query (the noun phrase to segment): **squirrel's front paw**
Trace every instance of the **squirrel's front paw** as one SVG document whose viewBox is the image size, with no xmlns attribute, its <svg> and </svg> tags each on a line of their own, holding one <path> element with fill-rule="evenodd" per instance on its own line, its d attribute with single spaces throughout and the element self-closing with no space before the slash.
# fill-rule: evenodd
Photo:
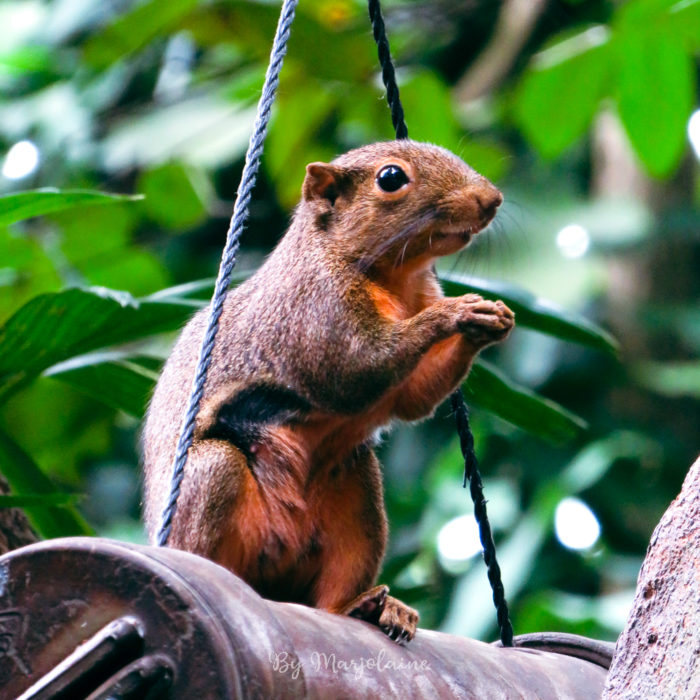
<svg viewBox="0 0 700 700">
<path fill-rule="evenodd" d="M 384 585 L 379 585 L 365 592 L 356 598 L 341 611 L 341 613 L 375 624 L 393 640 L 400 644 L 411 641 L 415 635 L 419 616 L 418 612 L 395 598 L 388 596 L 388 587 Z"/>
<path fill-rule="evenodd" d="M 458 322 L 458 330 L 477 346 L 482 347 L 503 340 L 514 326 L 514 313 L 500 300 L 496 301 L 481 299 L 474 301 L 472 295 L 468 295 L 463 299 L 466 301 L 464 314 Z"/>
</svg>

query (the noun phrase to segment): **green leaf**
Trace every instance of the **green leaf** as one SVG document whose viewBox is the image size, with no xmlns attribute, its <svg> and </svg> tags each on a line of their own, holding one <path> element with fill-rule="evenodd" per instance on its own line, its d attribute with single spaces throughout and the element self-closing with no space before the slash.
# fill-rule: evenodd
<svg viewBox="0 0 700 700">
<path fill-rule="evenodd" d="M 0 74 L 4 74 L 22 76 L 23 74 L 35 72 L 49 72 L 55 64 L 52 61 L 52 53 L 46 46 L 24 46 L 0 55 Z"/>
<path fill-rule="evenodd" d="M 0 268 L 2 272 L 4 287 L 0 286 L 0 309 L 4 310 L 17 308 L 39 293 L 53 291 L 61 286 L 62 280 L 46 250 L 35 236 L 16 235 L 7 228 L 0 227 Z"/>
<path fill-rule="evenodd" d="M 660 29 L 664 33 L 669 29 L 666 23 L 670 18 L 671 14 L 693 5 L 698 0 L 691 0 L 684 2 L 677 0 L 634 0 L 634 2 L 623 3 L 616 12 L 613 20 L 615 28 L 625 32 L 631 31 L 636 32 L 650 30 L 657 33 Z"/>
<path fill-rule="evenodd" d="M 45 188 L 36 190 L 0 196 L 0 225 L 6 225 L 19 221 L 57 211 L 95 205 L 111 204 L 128 201 L 134 201 L 142 199 L 142 195 L 121 195 L 85 190 L 59 190 L 51 188 Z"/>
<path fill-rule="evenodd" d="M 318 135 L 324 122 L 336 105 L 337 97 L 315 81 L 310 81 L 304 75 L 302 80 L 298 80 L 294 86 L 280 95 L 279 102 L 279 111 L 271 126 L 267 142 L 266 166 L 275 183 L 278 194 L 283 205 L 291 208 L 298 202 L 307 163 L 314 161 L 325 161 L 333 158 L 334 153 L 319 143 Z"/>
<path fill-rule="evenodd" d="M 681 43 L 674 36 L 644 27 L 643 30 L 622 32 L 615 39 L 617 74 L 617 103 L 621 119 L 635 151 L 648 172 L 655 177 L 668 177 L 679 163 L 686 148 L 686 126 L 693 106 L 695 91 L 695 73 L 693 60 Z"/>
<path fill-rule="evenodd" d="M 76 216 L 72 210 L 50 214 L 51 221 L 57 223 L 61 230 L 60 241 L 61 251 L 71 263 L 84 270 L 100 258 L 110 258 L 130 245 L 132 232 L 137 226 L 136 220 L 141 218 L 140 206 L 117 205 L 109 207 L 95 207 L 90 209 L 89 216 Z"/>
<path fill-rule="evenodd" d="M 160 301 L 138 300 L 127 293 L 98 288 L 85 289 L 69 289 L 61 292 L 36 296 L 17 311 L 0 329 L 0 396 L 21 385 L 46 369 L 62 361 L 102 348 L 129 342 L 161 332 L 174 330 L 182 326 L 201 304 L 195 301 L 173 297 Z"/>
<path fill-rule="evenodd" d="M 215 283 L 215 278 L 207 278 L 202 280 L 198 280 L 163 289 L 148 296 L 144 300 L 149 302 L 185 299 L 196 300 L 205 300 L 208 302 L 212 295 Z M 256 271 L 255 270 L 235 270 L 231 277 L 231 287 L 233 288 L 250 277 Z"/>
<path fill-rule="evenodd" d="M 27 453 L 8 436 L 4 431 L 0 430 L 0 470 L 17 496 L 47 494 L 52 497 L 59 492 Z M 60 507 L 53 505 L 36 505 L 26 508 L 27 515 L 34 526 L 41 535 L 47 538 L 94 534 L 87 523 L 73 506 Z"/>
<path fill-rule="evenodd" d="M 557 480 L 563 496 L 578 493 L 592 487 L 603 479 L 616 460 L 623 457 L 638 459 L 654 455 L 658 458 L 658 445 L 654 440 L 639 433 L 629 431 L 615 430 L 605 437 L 588 444 L 579 452 L 559 475 Z"/>
<path fill-rule="evenodd" d="M 681 0 L 675 2 L 669 10 L 668 22 L 673 35 L 681 36 L 687 40 L 690 48 L 696 50 L 700 47 L 700 0 Z"/>
<path fill-rule="evenodd" d="M 516 323 L 564 340 L 574 342 L 607 352 L 617 353 L 617 343 L 611 335 L 596 325 L 579 315 L 561 308 L 548 301 L 537 298 L 531 292 L 500 282 L 472 277 L 453 272 L 440 271 L 439 276 L 448 295 L 457 296 L 470 292 L 479 294 L 488 299 L 501 299 L 516 315 Z"/>
<path fill-rule="evenodd" d="M 149 399 L 158 377 L 158 371 L 153 369 L 149 358 L 143 363 L 139 357 L 131 357 L 118 353 L 95 353 L 74 358 L 49 368 L 43 375 L 66 383 L 107 404 L 139 419 L 143 417 Z"/>
<path fill-rule="evenodd" d="M 265 76 L 265 66 L 258 64 L 239 67 L 235 74 L 230 77 L 220 91 L 220 95 L 233 104 L 251 105 L 256 103 L 261 94 Z M 233 65 L 237 65 L 239 57 L 237 56 L 229 60 Z M 226 45 L 225 49 L 231 50 L 231 45 Z"/>
<path fill-rule="evenodd" d="M 302 68 L 306 74 L 322 80 L 344 82 L 354 89 L 378 68 L 374 43 L 368 39 L 366 9 L 353 2 L 334 3 L 312 2 L 299 4 L 296 12 L 289 49 L 285 63 L 285 75 L 289 69 Z M 252 55 L 266 64 L 278 19 L 281 3 L 275 2 L 243 0 L 228 0 L 224 3 L 200 3 L 200 9 L 188 19 L 187 29 L 191 31 L 199 45 L 214 45 L 232 41 L 247 55 Z M 345 19 L 332 17 L 336 10 L 348 14 Z"/>
<path fill-rule="evenodd" d="M 555 158 L 585 132 L 597 110 L 600 100 L 605 94 L 609 72 L 609 31 L 604 26 L 594 26 L 574 36 L 559 41 L 546 50 L 536 55 L 522 80 L 514 103 L 515 116 L 519 125 L 532 145 L 546 158 Z"/>
<path fill-rule="evenodd" d="M 507 378 L 494 367 L 483 361 L 478 361 L 472 368 L 467 378 L 465 386 L 465 394 L 476 403 L 508 422 L 530 433 L 553 443 L 565 442 L 577 436 L 587 425 L 583 420 L 554 402 L 539 395 Z"/>
<path fill-rule="evenodd" d="M 415 73 L 401 88 L 401 97 L 405 112 L 410 135 L 412 139 L 437 143 L 458 153 L 460 139 L 464 134 L 454 115 L 450 91 L 446 83 L 434 72 L 425 70 Z M 435 119 L 437 114 L 441 115 L 439 119 Z"/>
<path fill-rule="evenodd" d="M 212 277 L 185 283 L 159 290 L 146 298 L 151 301 L 159 301 L 166 300 L 170 298 L 183 299 L 189 299 L 210 300 L 214 288 L 216 279 Z M 233 280 L 241 279 L 241 281 L 251 275 L 253 271 L 241 273 L 239 272 L 233 272 Z"/>
<path fill-rule="evenodd" d="M 116 289 L 127 289 L 134 295 L 141 295 L 150 293 L 163 287 L 169 280 L 168 275 L 159 257 L 153 251 L 134 246 L 126 246 L 120 250 L 114 251 L 110 254 L 95 256 L 90 260 L 83 260 L 76 262 L 75 267 L 82 273 L 86 285 Z"/>
<path fill-rule="evenodd" d="M 700 398 L 700 362 L 696 361 L 680 362 L 655 362 L 649 361 L 637 364 L 633 368 L 633 374 L 642 385 L 655 392 L 664 396 Z"/>
<path fill-rule="evenodd" d="M 152 0 L 138 4 L 132 11 L 118 17 L 101 31 L 92 35 L 84 45 L 84 57 L 87 62 L 98 68 L 104 68 L 144 47 L 156 37 L 168 32 L 179 24 L 183 18 L 198 5 L 198 0 L 169 0 L 165 2 L 158 0 Z"/>
<path fill-rule="evenodd" d="M 0 494 L 0 508 L 23 508 L 35 506 L 61 506 L 74 505 L 83 498 L 80 494 L 57 492 L 55 493 L 14 495 Z"/>
<path fill-rule="evenodd" d="M 164 289 L 150 296 L 138 299 L 127 293 L 103 288 L 68 289 L 61 292 L 39 295 L 22 306 L 0 329 L 0 398 L 6 398 L 9 393 L 54 365 L 97 350 L 142 339 L 158 333 L 173 331 L 182 327 L 197 310 L 205 306 L 213 288 L 213 280 L 209 279 Z M 139 413 L 138 403 L 131 394 L 129 398 L 113 396 L 119 407 L 132 413 Z M 234 286 L 248 277 L 251 271 L 235 272 L 232 281 Z M 123 366 L 118 369 L 110 368 L 113 373 L 126 371 Z M 135 380 L 131 377 L 132 388 L 136 389 Z M 73 380 L 78 383 L 78 374 L 73 374 Z"/>
<path fill-rule="evenodd" d="M 103 167 L 112 172 L 136 167 L 140 169 L 175 159 L 202 166 L 206 169 L 220 169 L 244 154 L 248 143 L 255 115 L 255 107 L 246 107 L 240 104 L 233 105 L 215 92 L 204 91 L 178 101 L 136 113 L 130 113 L 122 118 L 114 121 L 108 133 L 101 143 L 101 159 Z"/>
<path fill-rule="evenodd" d="M 147 171 L 141 176 L 137 189 L 145 194 L 144 208 L 151 218 L 165 228 L 181 231 L 195 226 L 207 219 L 207 205 L 211 194 L 203 172 L 190 165 L 170 162 Z"/>
</svg>

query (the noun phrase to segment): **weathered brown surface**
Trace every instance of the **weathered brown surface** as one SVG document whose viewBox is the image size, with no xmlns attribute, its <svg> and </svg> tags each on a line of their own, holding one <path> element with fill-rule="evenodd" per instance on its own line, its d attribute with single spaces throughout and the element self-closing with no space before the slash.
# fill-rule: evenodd
<svg viewBox="0 0 700 700">
<path fill-rule="evenodd" d="M 35 544 L 0 558 L 0 699 L 41 700 L 54 697 L 97 700 L 121 695 L 114 690 L 130 686 L 149 669 L 170 689 L 136 697 L 207 700 L 242 698 L 458 698 L 477 700 L 529 698 L 540 700 L 599 700 L 605 679 L 605 666 L 568 655 L 582 648 L 585 658 L 596 658 L 598 649 L 569 637 L 558 640 L 533 635 L 527 648 L 505 649 L 473 640 L 421 630 L 410 644 L 403 648 L 368 623 L 297 605 L 265 601 L 232 573 L 204 559 L 175 550 L 133 546 L 94 538 L 75 538 Z"/>
<path fill-rule="evenodd" d="M 619 639 L 603 697 L 607 699 L 628 699 L 633 700 L 663 698 L 695 700 L 700 697 L 700 458 L 690 469 L 679 495 L 666 512 L 654 532 L 639 576 L 636 596 L 625 629 Z"/>
<path fill-rule="evenodd" d="M 25 514 L 18 508 L 0 508 L 0 555 L 19 547 L 36 542 L 38 538 L 36 534 L 33 530 Z M 10 493 L 10 489 L 4 477 L 0 473 L 0 494 L 4 495 Z"/>
</svg>

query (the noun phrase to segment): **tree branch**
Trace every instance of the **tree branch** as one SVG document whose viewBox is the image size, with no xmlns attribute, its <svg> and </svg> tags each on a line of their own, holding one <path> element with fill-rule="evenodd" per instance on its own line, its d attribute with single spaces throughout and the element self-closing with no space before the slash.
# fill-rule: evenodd
<svg viewBox="0 0 700 700">
<path fill-rule="evenodd" d="M 700 458 L 690 469 L 679 495 L 666 512 L 654 532 L 639 576 L 636 596 L 625 629 L 618 640 L 603 698 L 619 700 L 659 697 L 699 698 L 700 691 Z"/>
<path fill-rule="evenodd" d="M 500 12 L 492 38 L 485 48 L 456 85 L 455 94 L 458 101 L 464 103 L 481 97 L 499 84 L 509 71 L 531 34 L 537 21 L 544 10 L 548 0 L 506 0 Z"/>
</svg>

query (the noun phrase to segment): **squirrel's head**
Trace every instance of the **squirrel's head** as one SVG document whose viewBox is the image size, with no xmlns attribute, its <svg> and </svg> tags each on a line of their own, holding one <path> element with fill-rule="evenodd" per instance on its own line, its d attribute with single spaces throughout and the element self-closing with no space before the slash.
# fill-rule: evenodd
<svg viewBox="0 0 700 700">
<path fill-rule="evenodd" d="M 308 165 L 300 208 L 313 216 L 320 234 L 338 242 L 345 253 L 368 269 L 376 265 L 400 266 L 410 262 L 431 263 L 434 258 L 458 251 L 492 220 L 503 199 L 500 191 L 456 156 L 443 148 L 407 140 L 398 140 L 373 144 L 350 151 L 328 164 L 317 162 Z"/>
</svg>

